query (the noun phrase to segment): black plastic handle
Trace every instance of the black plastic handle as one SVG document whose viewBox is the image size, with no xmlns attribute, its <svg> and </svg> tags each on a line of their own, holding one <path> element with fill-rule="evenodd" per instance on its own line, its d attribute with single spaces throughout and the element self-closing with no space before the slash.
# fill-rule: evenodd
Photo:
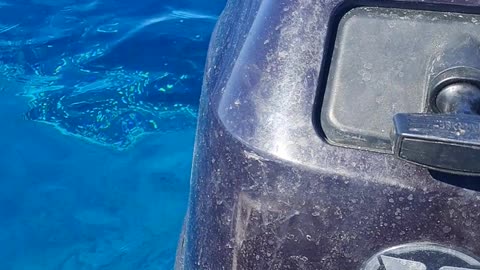
<svg viewBox="0 0 480 270">
<path fill-rule="evenodd" d="M 480 116 L 476 115 L 462 114 L 397 114 L 394 118 L 394 123 L 395 127 L 393 132 L 394 152 L 398 158 L 429 168 L 450 173 L 480 176 Z"/>
</svg>

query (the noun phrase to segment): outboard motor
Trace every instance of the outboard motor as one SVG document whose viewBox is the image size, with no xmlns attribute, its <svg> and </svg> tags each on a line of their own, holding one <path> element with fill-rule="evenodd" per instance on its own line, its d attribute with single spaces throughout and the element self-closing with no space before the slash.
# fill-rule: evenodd
<svg viewBox="0 0 480 270">
<path fill-rule="evenodd" d="M 467 0 L 378 1 L 306 0 L 230 0 L 219 22 L 211 42 L 201 101 L 192 175 L 190 204 L 177 256 L 176 269 L 294 269 L 409 270 L 479 270 L 480 264 L 480 2 Z"/>
</svg>

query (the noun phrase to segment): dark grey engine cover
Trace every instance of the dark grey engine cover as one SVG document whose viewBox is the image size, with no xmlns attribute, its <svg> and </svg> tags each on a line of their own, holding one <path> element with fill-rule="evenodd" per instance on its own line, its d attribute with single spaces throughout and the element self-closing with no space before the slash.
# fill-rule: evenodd
<svg viewBox="0 0 480 270">
<path fill-rule="evenodd" d="M 346 3 L 336 0 L 230 0 L 218 24 L 211 43 L 202 94 L 192 176 L 190 204 L 177 257 L 176 269 L 337 269 L 355 270 L 365 269 L 367 262 L 384 250 L 411 243 L 431 243 L 473 258 L 480 255 L 480 195 L 477 178 L 458 177 L 432 172 L 397 159 L 391 154 L 344 148 L 328 144 L 322 135 L 318 120 L 323 94 L 321 84 L 326 52 L 330 45 L 333 16 L 352 6 L 372 3 Z M 479 11 L 480 2 L 476 0 L 434 1 L 429 0 L 421 2 L 383 1 L 382 5 L 397 5 L 410 8 L 430 8 Z M 441 270 L 478 269 L 475 265 L 441 265 Z M 428 267 L 430 262 L 420 261 Z"/>
</svg>

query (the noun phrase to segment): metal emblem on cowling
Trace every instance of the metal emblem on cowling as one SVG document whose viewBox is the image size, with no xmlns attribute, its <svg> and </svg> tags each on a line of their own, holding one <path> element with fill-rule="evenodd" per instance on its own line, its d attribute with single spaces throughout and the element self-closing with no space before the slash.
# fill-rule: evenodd
<svg viewBox="0 0 480 270">
<path fill-rule="evenodd" d="M 431 243 L 414 243 L 395 247 L 385 250 L 377 254 L 367 261 L 361 270 L 480 270 L 480 260 L 472 255 L 459 250 Z"/>
</svg>

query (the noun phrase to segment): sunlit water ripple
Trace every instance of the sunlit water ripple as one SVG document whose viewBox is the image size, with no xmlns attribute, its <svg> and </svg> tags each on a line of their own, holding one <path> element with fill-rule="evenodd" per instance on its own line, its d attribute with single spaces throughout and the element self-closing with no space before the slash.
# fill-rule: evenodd
<svg viewBox="0 0 480 270">
<path fill-rule="evenodd" d="M 2 129 L 0 142 L 0 270 L 113 270 L 172 269 L 176 245 L 187 204 L 194 131 L 203 70 L 210 34 L 224 1 L 174 0 L 8 0 L 0 1 L 0 121 Z"/>
<path fill-rule="evenodd" d="M 35 6 L 26 1 L 0 3 L 0 70 L 2 91 L 9 91 L 26 98 L 31 108 L 25 112 L 25 118 L 51 125 L 63 133 L 120 150 L 127 149 L 146 133 L 167 132 L 195 125 L 197 108 L 204 62 L 210 33 L 217 18 L 214 11 L 207 12 L 201 9 L 179 9 L 152 1 L 146 1 L 135 8 L 130 3 L 126 11 L 118 7 L 127 6 L 125 2 L 87 1 L 57 1 L 34 0 Z M 33 13 L 14 18 L 9 15 L 23 7 Z"/>
</svg>

